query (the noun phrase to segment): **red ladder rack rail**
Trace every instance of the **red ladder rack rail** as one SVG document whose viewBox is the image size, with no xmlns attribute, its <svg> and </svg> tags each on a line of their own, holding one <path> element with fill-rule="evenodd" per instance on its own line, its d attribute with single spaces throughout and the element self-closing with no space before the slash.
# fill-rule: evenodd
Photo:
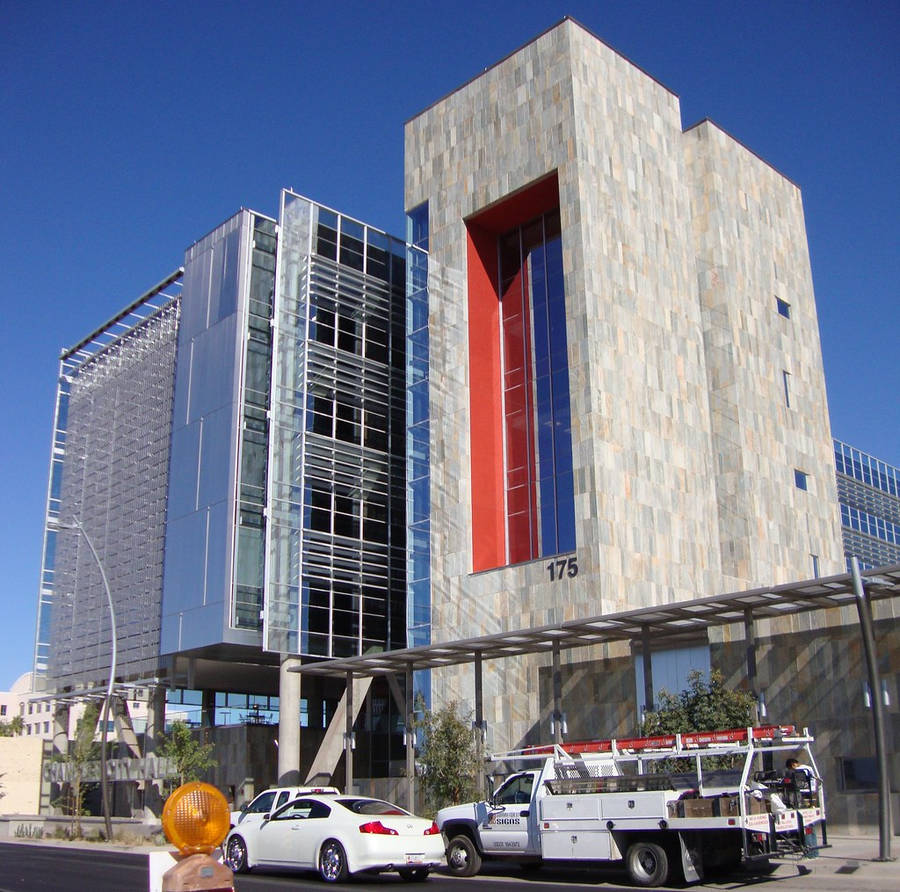
<svg viewBox="0 0 900 892">
<path fill-rule="evenodd" d="M 796 732 L 795 725 L 766 725 L 757 727 L 749 727 L 721 730 L 692 732 L 680 734 L 653 735 L 639 737 L 568 742 L 556 745 L 536 745 L 522 750 L 523 755 L 551 755 L 560 749 L 570 755 L 593 753 L 633 753 L 638 752 L 695 750 L 708 747 L 747 744 L 748 740 L 759 741 L 773 741 L 794 736 Z"/>
</svg>

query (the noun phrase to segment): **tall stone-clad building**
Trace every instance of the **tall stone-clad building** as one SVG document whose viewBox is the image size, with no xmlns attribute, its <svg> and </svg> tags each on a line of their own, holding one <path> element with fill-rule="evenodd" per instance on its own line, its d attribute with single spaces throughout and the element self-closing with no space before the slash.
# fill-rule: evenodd
<svg viewBox="0 0 900 892">
<path fill-rule="evenodd" d="M 406 123 L 405 200 L 416 232 L 428 234 L 432 640 L 437 642 L 841 572 L 843 563 L 823 370 L 800 192 L 796 186 L 709 120 L 683 130 L 677 96 L 572 20 L 563 21 Z M 547 702 L 537 658 L 519 668 L 490 666 L 485 677 L 485 703 L 496 746 L 547 736 Z M 612 733 L 633 710 L 633 687 L 590 696 L 572 734 Z M 435 697 L 469 696 L 465 673 L 440 672 L 433 677 Z"/>
</svg>

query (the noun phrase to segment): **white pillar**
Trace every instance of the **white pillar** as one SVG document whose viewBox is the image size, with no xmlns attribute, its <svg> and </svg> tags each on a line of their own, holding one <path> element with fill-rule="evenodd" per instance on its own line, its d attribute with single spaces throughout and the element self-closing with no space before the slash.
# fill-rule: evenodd
<svg viewBox="0 0 900 892">
<path fill-rule="evenodd" d="M 166 713 L 166 689 L 161 685 L 156 685 L 149 688 L 147 707 L 147 719 L 144 738 L 144 757 L 155 755 L 164 738 Z M 143 781 L 144 795 L 144 820 L 153 823 L 161 814 L 163 803 L 162 790 L 164 783 L 161 778 L 148 777 Z"/>
<path fill-rule="evenodd" d="M 301 677 L 299 673 L 287 671 L 291 667 L 300 665 L 300 660 L 293 657 L 284 657 L 280 665 L 279 686 L 278 776 L 278 785 L 300 785 L 300 711 Z"/>
<path fill-rule="evenodd" d="M 70 711 L 68 704 L 64 703 L 54 704 L 53 719 L 53 751 L 64 756 L 68 753 L 69 733 Z"/>
<path fill-rule="evenodd" d="M 149 690 L 147 709 L 147 719 L 145 733 L 144 750 L 145 756 L 156 752 L 158 746 L 162 739 L 165 729 L 166 695 L 166 689 L 161 685 L 154 685 Z"/>
</svg>

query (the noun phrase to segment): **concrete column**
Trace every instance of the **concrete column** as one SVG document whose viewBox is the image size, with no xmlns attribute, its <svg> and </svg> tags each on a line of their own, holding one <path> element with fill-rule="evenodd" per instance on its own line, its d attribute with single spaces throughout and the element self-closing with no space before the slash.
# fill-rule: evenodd
<svg viewBox="0 0 900 892">
<path fill-rule="evenodd" d="M 56 704 L 54 708 L 53 717 L 53 752 L 63 755 L 68 754 L 68 743 L 69 739 L 68 735 L 70 718 L 70 708 L 68 704 Z"/>
<path fill-rule="evenodd" d="M 300 661 L 294 657 L 287 656 L 282 658 L 279 677 L 279 719 L 278 742 L 278 784 L 284 786 L 300 784 L 300 718 L 301 674 L 288 671 L 291 667 L 300 666 Z"/>
<path fill-rule="evenodd" d="M 53 709 L 53 735 L 51 752 L 54 757 L 64 757 L 68 754 L 69 742 L 68 732 L 70 719 L 70 708 L 68 704 L 62 703 L 55 703 Z M 54 783 L 45 784 L 42 780 L 40 799 L 40 813 L 54 814 L 57 810 L 53 805 L 60 797 L 61 785 Z"/>
<path fill-rule="evenodd" d="M 415 743 L 416 735 L 415 724 L 413 674 L 412 669 L 407 667 L 405 673 L 405 725 L 407 796 L 407 808 L 411 813 L 416 813 L 415 791 Z"/>
<path fill-rule="evenodd" d="M 758 677 L 757 646 L 755 619 L 752 608 L 745 608 L 744 613 L 744 626 L 746 649 L 747 677 L 750 691 L 757 699 L 756 705 L 752 708 L 755 716 L 753 724 L 760 724 L 763 718 L 760 706 L 762 699 L 762 694 Z"/>
<path fill-rule="evenodd" d="M 160 684 L 149 689 L 147 708 L 147 723 L 144 736 L 144 756 L 148 757 L 156 754 L 158 749 L 164 738 L 165 724 L 166 689 Z M 147 776 L 143 783 L 143 795 L 144 821 L 153 822 L 161 815 L 163 804 L 162 791 L 163 779 Z"/>
<path fill-rule="evenodd" d="M 203 690 L 201 696 L 201 727 L 208 728 L 215 726 L 215 691 L 207 690 Z"/>
<path fill-rule="evenodd" d="M 354 738 L 353 731 L 355 713 L 353 699 L 353 689 L 354 685 L 352 672 L 348 672 L 346 676 L 346 708 L 344 742 L 345 760 L 345 791 L 348 795 L 353 793 L 354 776 L 353 772 L 354 768 L 353 763 Z"/>
<path fill-rule="evenodd" d="M 149 694 L 147 706 L 147 722 L 144 741 L 144 752 L 145 756 L 155 753 L 162 740 L 165 729 L 165 715 L 166 691 L 164 687 L 160 685 L 149 689 Z"/>
</svg>

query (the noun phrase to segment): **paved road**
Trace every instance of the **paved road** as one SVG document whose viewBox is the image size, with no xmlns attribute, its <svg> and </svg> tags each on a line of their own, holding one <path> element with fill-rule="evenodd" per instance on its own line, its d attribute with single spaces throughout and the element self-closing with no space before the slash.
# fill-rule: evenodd
<svg viewBox="0 0 900 892">
<path fill-rule="evenodd" d="M 146 851 L 122 851 L 99 845 L 82 848 L 72 845 L 17 841 L 0 843 L 0 892 L 140 892 L 147 889 L 148 872 Z M 737 873 L 707 881 L 689 888 L 711 892 L 734 892 L 751 888 L 760 892 L 883 892 L 900 888 L 900 862 L 877 863 L 877 845 L 872 839 L 832 839 L 833 847 L 805 865 L 809 873 L 800 871 L 797 864 L 784 863 L 771 873 Z M 632 892 L 622 871 L 614 868 L 547 869 L 526 872 L 514 867 L 504 868 L 489 865 L 484 873 L 473 879 L 459 879 L 435 873 L 423 884 L 406 884 L 395 873 L 350 880 L 345 889 L 354 890 L 373 889 L 385 892 L 403 889 L 427 892 L 519 892 L 555 892 L 590 889 L 600 892 Z M 312 874 L 240 875 L 236 882 L 236 892 L 322 891 L 326 886 Z M 685 889 L 669 885 L 661 890 Z"/>
</svg>

